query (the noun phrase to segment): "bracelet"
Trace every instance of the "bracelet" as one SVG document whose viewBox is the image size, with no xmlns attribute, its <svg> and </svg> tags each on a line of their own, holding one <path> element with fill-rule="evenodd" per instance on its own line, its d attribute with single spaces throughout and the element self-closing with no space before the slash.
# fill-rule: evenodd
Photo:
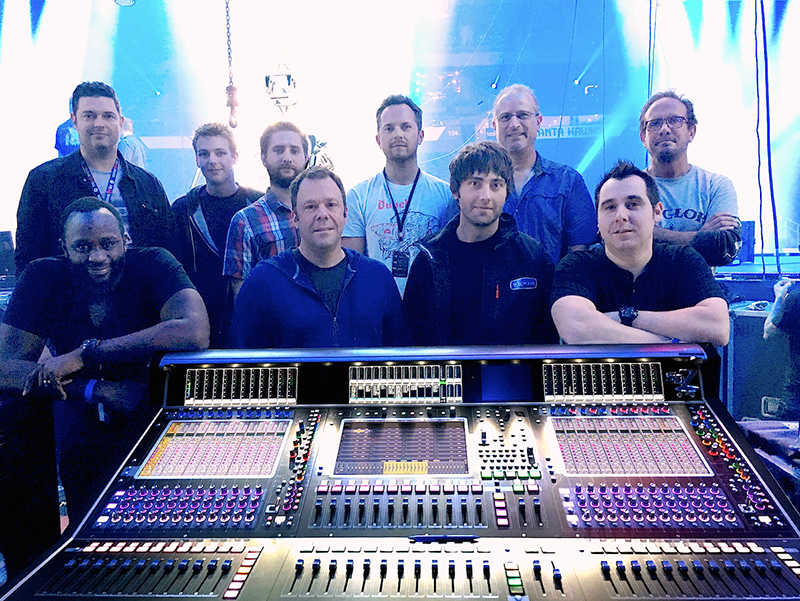
<svg viewBox="0 0 800 601">
<path fill-rule="evenodd" d="M 92 377 L 88 382 L 85 388 L 84 393 L 84 398 L 85 402 L 90 403 L 92 402 L 92 398 L 94 389 L 96 384 L 97 384 L 98 380 Z"/>
</svg>

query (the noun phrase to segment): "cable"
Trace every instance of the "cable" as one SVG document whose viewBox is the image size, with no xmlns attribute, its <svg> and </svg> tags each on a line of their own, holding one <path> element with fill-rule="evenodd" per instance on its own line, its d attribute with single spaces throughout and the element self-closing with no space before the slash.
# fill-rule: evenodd
<svg viewBox="0 0 800 601">
<path fill-rule="evenodd" d="M 489 25 L 477 45 L 464 64 L 461 69 L 457 70 L 456 73 L 461 73 L 470 63 L 472 59 L 477 52 L 486 37 L 491 29 L 503 5 L 505 0 L 502 0 L 499 4 L 497 9 Z M 453 78 L 451 78 L 443 88 L 436 94 L 432 96 L 427 100 L 419 105 L 421 107 L 425 106 L 428 102 L 437 98 L 451 85 Z"/>
<path fill-rule="evenodd" d="M 759 222 L 761 249 L 762 279 L 766 279 L 766 267 L 764 247 L 763 206 L 763 189 L 761 175 L 762 160 L 761 147 L 760 125 L 761 109 L 760 84 L 760 77 L 758 43 L 758 6 L 755 2 L 754 25 L 755 67 L 755 80 L 757 111 L 756 127 L 757 149 L 757 181 L 759 193 Z"/>
<path fill-rule="evenodd" d="M 562 96 L 562 100 L 558 130 L 554 154 L 557 158 L 558 154 L 559 145 L 561 138 L 561 134 L 563 127 L 563 120 L 566 101 L 567 90 L 569 83 L 569 73 L 571 65 L 571 59 L 574 46 L 577 15 L 578 0 L 575 0 L 574 4 L 572 28 L 572 34 L 570 40 L 570 44 L 566 69 L 566 75 L 564 79 L 564 91 Z"/>
<path fill-rule="evenodd" d="M 602 79 L 601 106 L 601 110 L 603 117 L 601 129 L 603 142 L 602 146 L 603 150 L 603 172 L 605 172 L 607 168 L 606 155 L 606 132 L 605 128 L 606 120 L 605 101 L 606 91 L 605 87 L 606 83 L 606 76 L 605 39 L 606 29 L 605 31 L 606 5 L 606 0 L 603 0 L 602 15 L 601 45 Z"/>
<path fill-rule="evenodd" d="M 524 42 L 519 52 L 516 60 L 509 74 L 504 87 L 506 87 L 511 84 L 513 75 L 520 61 L 531 35 L 533 26 L 536 21 L 541 4 L 537 2 L 536 7 L 536 12 L 531 16 L 529 28 Z"/>
<path fill-rule="evenodd" d="M 648 99 L 652 96 L 653 90 L 654 69 L 655 61 L 655 44 L 657 28 L 657 1 L 650 0 L 649 4 L 648 27 L 648 65 L 647 88 L 646 98 Z M 644 161 L 645 165 L 649 163 L 649 156 L 648 151 L 644 148 Z"/>
<path fill-rule="evenodd" d="M 771 136 L 770 98 L 769 93 L 769 72 L 768 49 L 764 4 L 763 0 L 756 3 L 760 6 L 761 16 L 762 40 L 764 59 L 765 114 L 766 128 L 767 168 L 769 183 L 770 198 L 773 220 L 776 266 L 778 276 L 780 280 L 782 272 L 780 262 L 780 249 L 777 216 L 774 188 L 772 161 Z"/>
</svg>

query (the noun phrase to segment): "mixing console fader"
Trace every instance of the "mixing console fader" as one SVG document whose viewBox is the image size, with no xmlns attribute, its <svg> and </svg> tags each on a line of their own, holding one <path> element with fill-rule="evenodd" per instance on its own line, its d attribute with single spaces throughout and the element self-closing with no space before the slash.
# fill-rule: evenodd
<svg viewBox="0 0 800 601">
<path fill-rule="evenodd" d="M 74 532 L 14 583 L 5 599 L 142 599 L 181 598 L 267 600 L 324 598 L 627 599 L 800 599 L 800 519 L 719 402 L 704 395 L 705 354 L 689 344 L 647 347 L 488 347 L 327 351 L 235 351 L 167 354 L 153 361 L 152 381 L 164 399 L 125 460 Z"/>
</svg>

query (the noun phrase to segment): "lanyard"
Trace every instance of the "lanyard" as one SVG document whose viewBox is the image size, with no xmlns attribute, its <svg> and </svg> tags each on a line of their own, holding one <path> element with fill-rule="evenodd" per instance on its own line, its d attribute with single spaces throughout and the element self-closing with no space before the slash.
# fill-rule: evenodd
<svg viewBox="0 0 800 601">
<path fill-rule="evenodd" d="M 117 157 L 110 173 L 105 196 L 102 195 L 88 165 L 81 154 L 81 161 L 82 167 L 92 187 L 94 195 L 99 199 L 111 202 L 111 199 L 119 168 L 119 159 Z"/>
<path fill-rule="evenodd" d="M 387 192 L 390 199 L 395 216 L 397 220 L 398 228 L 398 238 L 401 242 L 403 239 L 403 232 L 404 226 L 409 210 L 413 196 L 421 174 L 421 170 L 419 168 L 415 177 L 412 188 L 407 200 L 402 217 L 400 216 L 391 192 L 388 179 L 384 167 L 383 174 Z"/>
</svg>

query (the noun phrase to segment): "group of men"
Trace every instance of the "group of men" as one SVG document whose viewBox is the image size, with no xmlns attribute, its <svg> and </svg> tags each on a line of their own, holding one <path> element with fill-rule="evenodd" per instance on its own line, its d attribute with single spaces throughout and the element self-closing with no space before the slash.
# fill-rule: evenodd
<svg viewBox="0 0 800 601">
<path fill-rule="evenodd" d="M 145 365 L 153 351 L 230 346 L 240 348 L 555 343 L 560 337 L 568 343 L 687 341 L 725 345 L 728 338 L 727 305 L 709 266 L 730 261 L 740 239 L 735 196 L 730 180 L 688 164 L 687 150 L 698 125 L 691 102 L 670 91 L 653 96 L 642 109 L 639 132 L 651 159 L 647 171 L 620 162 L 598 183 L 593 202 L 579 172 L 544 158 L 535 146 L 542 117 L 534 91 L 519 84 L 502 90 L 493 104 L 493 122 L 498 142 L 471 143 L 450 164 L 450 184 L 421 171 L 416 156 L 424 137 L 421 108 L 404 95 L 387 96 L 376 112 L 376 141 L 386 160 L 383 171 L 347 191 L 339 176 L 326 167 L 308 167 L 309 139 L 292 122 L 273 123 L 261 135 L 261 159 L 271 181 L 265 195 L 235 181 L 236 142 L 228 126 L 213 122 L 197 128 L 193 141 L 196 161 L 207 182 L 171 204 L 156 176 L 124 159 L 118 147 L 125 121 L 114 90 L 100 82 L 83 82 L 73 92 L 70 116 L 80 139 L 79 150 L 31 170 L 19 204 L 16 258 L 19 280 L 0 329 L 0 389 L 15 392 L 2 395 L 3 414 L 20 417 L 31 398 L 45 406 L 54 401 L 61 470 L 71 508 L 80 507 L 99 475 L 98 456 L 110 461 L 146 404 Z M 18 518 L 11 525 L 34 546 L 57 535 L 51 524 L 37 532 Z M 31 557 L 14 548 L 8 557 L 12 572 Z M 0 493 L 0 515 L 16 515 L 2 509 L 18 501 Z"/>
</svg>

